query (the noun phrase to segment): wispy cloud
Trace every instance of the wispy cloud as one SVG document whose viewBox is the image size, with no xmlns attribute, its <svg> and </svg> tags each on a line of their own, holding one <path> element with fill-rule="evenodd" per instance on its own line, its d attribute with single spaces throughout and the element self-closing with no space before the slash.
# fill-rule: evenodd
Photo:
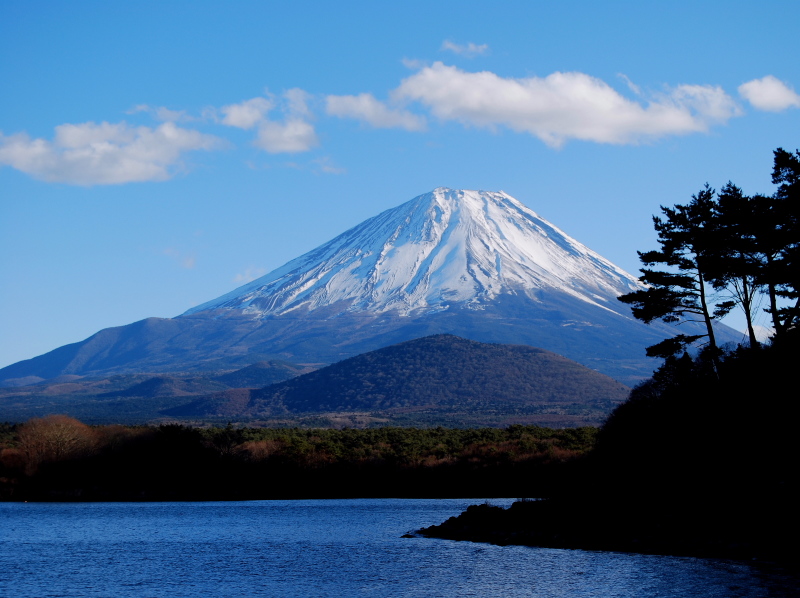
<svg viewBox="0 0 800 598">
<path fill-rule="evenodd" d="M 163 250 L 163 254 L 171 258 L 181 267 L 185 269 L 193 269 L 196 265 L 196 256 L 193 254 L 186 254 L 177 249 L 172 247 L 169 247 Z"/>
<path fill-rule="evenodd" d="M 557 147 L 572 139 L 615 144 L 628 144 L 661 137 L 708 131 L 712 125 L 724 123 L 741 112 L 737 105 L 720 87 L 707 85 L 680 85 L 653 98 L 645 104 L 627 99 L 600 79 L 578 72 L 554 73 L 545 77 L 505 78 L 491 72 L 468 72 L 436 62 L 405 79 L 393 93 L 393 99 L 419 102 L 427 107 L 435 117 L 472 126 L 494 129 L 501 127 L 534 135 L 550 146 Z"/>
<path fill-rule="evenodd" d="M 800 108 L 800 97 L 791 86 L 771 75 L 768 75 L 762 78 L 749 81 L 738 87 L 738 93 L 755 108 L 759 110 L 777 112 L 792 108 Z"/>
<path fill-rule="evenodd" d="M 197 118 L 191 116 L 185 111 L 172 110 L 165 107 L 155 107 L 144 104 L 138 104 L 125 113 L 131 115 L 143 112 L 147 113 L 157 120 L 163 122 L 186 122 L 198 120 Z"/>
<path fill-rule="evenodd" d="M 489 51 L 489 46 L 486 44 L 480 44 L 480 45 L 470 42 L 464 45 L 455 43 L 449 40 L 445 40 L 441 46 L 441 50 L 448 51 L 467 57 L 472 57 L 484 54 Z"/>
<path fill-rule="evenodd" d="M 418 131 L 426 129 L 426 120 L 422 117 L 402 109 L 391 108 L 375 98 L 372 94 L 364 93 L 357 95 L 340 96 L 330 95 L 326 97 L 326 110 L 327 114 L 341 118 L 352 118 L 368 124 L 375 128 L 400 128 L 411 131 Z"/>
<path fill-rule="evenodd" d="M 4 137 L 0 132 L 0 162 L 44 181 L 88 186 L 166 180 L 172 176 L 184 153 L 199 150 L 211 150 L 223 145 L 222 139 L 180 127 L 169 121 L 155 128 L 130 126 L 126 123 L 88 122 L 80 124 L 66 124 L 55 127 L 54 140 L 32 139 L 24 132 Z"/>
<path fill-rule="evenodd" d="M 254 145 L 270 153 L 297 153 L 307 151 L 318 145 L 319 141 L 314 128 L 310 121 L 313 116 L 308 106 L 310 95 L 303 90 L 295 88 L 284 92 L 279 102 L 272 94 L 247 100 L 240 103 L 223 106 L 220 110 L 223 115 L 222 124 L 243 129 L 258 128 Z M 278 107 L 284 114 L 284 120 L 270 120 L 267 113 Z"/>
<path fill-rule="evenodd" d="M 312 98 L 311 94 L 299 88 L 293 88 L 284 92 L 283 97 L 285 104 L 284 111 L 292 117 L 297 118 L 312 119 L 313 115 L 308 105 Z"/>
<path fill-rule="evenodd" d="M 626 85 L 630 90 L 633 93 L 638 96 L 642 94 L 641 88 L 630 80 L 630 78 L 626 75 L 622 73 L 618 73 L 617 76 L 624 81 Z"/>
<path fill-rule="evenodd" d="M 245 271 L 241 273 L 237 273 L 233 278 L 233 282 L 238 283 L 245 284 L 254 280 L 266 274 L 267 270 L 261 267 L 249 266 Z"/>
<path fill-rule="evenodd" d="M 308 151 L 319 144 L 317 136 L 313 125 L 304 120 L 296 118 L 290 118 L 283 122 L 265 121 L 259 126 L 258 137 L 254 144 L 258 147 L 272 154 L 283 153 L 296 153 Z"/>
<path fill-rule="evenodd" d="M 230 142 L 195 129 L 213 127 L 231 134 L 227 126 L 252 132 L 252 145 L 269 154 L 299 154 L 321 145 L 315 126 L 315 110 L 331 117 L 356 120 L 374 129 L 398 129 L 417 132 L 426 131 L 433 120 L 457 122 L 465 126 L 493 130 L 504 129 L 533 136 L 556 149 L 571 140 L 613 144 L 635 144 L 672 136 L 706 132 L 744 113 L 738 104 L 720 86 L 682 84 L 656 92 L 643 90 L 626 76 L 619 74 L 621 93 L 602 80 L 581 72 L 556 72 L 543 77 L 506 78 L 490 71 L 471 72 L 439 62 L 405 61 L 411 72 L 383 101 L 371 94 L 314 96 L 296 87 L 275 95 L 266 90 L 259 96 L 205 110 L 195 117 L 185 111 L 142 104 L 132 107 L 127 114 L 145 113 L 158 122 L 153 126 L 135 126 L 126 122 L 65 124 L 55 127 L 53 139 L 32 138 L 25 132 L 0 136 L 0 166 L 6 165 L 44 181 L 88 186 L 167 180 L 184 167 L 183 158 L 189 152 L 230 146 Z M 800 107 L 800 97 L 789 84 L 771 75 L 738 86 L 740 96 L 758 110 L 778 111 Z M 339 174 L 344 172 L 329 156 L 301 163 L 282 164 L 316 173 Z M 441 49 L 464 55 L 475 55 L 487 52 L 488 45 L 460 44 L 446 40 Z"/>
<path fill-rule="evenodd" d="M 427 66 L 429 62 L 418 59 L 403 58 L 401 61 L 404 67 L 410 70 L 418 70 Z"/>
<path fill-rule="evenodd" d="M 332 174 L 337 175 L 346 173 L 346 170 L 335 165 L 332 159 L 326 156 L 312 161 L 316 168 L 316 171 L 326 174 Z"/>
<path fill-rule="evenodd" d="M 224 106 L 219 110 L 223 113 L 222 124 L 247 130 L 252 128 L 265 120 L 268 112 L 274 107 L 274 103 L 265 97 L 257 97 L 242 102 L 238 104 L 233 104 Z"/>
</svg>

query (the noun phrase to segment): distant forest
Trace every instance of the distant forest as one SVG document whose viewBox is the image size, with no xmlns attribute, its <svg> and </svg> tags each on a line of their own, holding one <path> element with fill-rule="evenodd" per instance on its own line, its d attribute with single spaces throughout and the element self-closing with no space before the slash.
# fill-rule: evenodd
<svg viewBox="0 0 800 598">
<path fill-rule="evenodd" d="M 356 356 L 315 371 L 283 362 L 260 362 L 230 373 L 133 374 L 50 382 L 0 390 L 0 410 L 9 420 L 18 422 L 52 413 L 65 413 L 90 424 L 187 423 L 197 425 L 236 422 L 253 426 L 290 427 L 394 426 L 503 427 L 514 424 L 559 427 L 597 425 L 628 395 L 629 388 L 612 379 L 555 353 L 527 346 L 481 343 L 442 333 L 404 342 Z"/>
<path fill-rule="evenodd" d="M 3 500 L 78 501 L 117 500 L 208 500 L 359 497 L 455 497 L 488 495 L 523 496 L 546 494 L 575 467 L 576 459 L 592 448 L 597 428 L 552 429 L 519 425 L 506 428 L 450 429 L 382 428 L 363 430 L 237 428 L 225 427 L 202 429 L 173 424 L 154 427 L 90 426 L 64 415 L 54 415 L 0 427 L 0 496 Z"/>
</svg>

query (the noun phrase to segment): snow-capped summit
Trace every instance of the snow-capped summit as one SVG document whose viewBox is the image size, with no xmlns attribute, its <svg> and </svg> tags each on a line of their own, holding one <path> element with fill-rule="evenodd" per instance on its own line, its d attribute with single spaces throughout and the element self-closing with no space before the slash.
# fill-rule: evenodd
<svg viewBox="0 0 800 598">
<path fill-rule="evenodd" d="M 506 193 L 449 189 L 441 187 L 369 219 L 314 250 L 229 293 L 185 312 L 185 316 L 214 309 L 218 317 L 228 311 L 256 318 L 285 315 L 296 310 L 310 312 L 325 307 L 326 317 L 348 312 L 390 313 L 409 315 L 455 308 L 480 309 L 501 295 L 525 294 L 535 301 L 543 290 L 559 291 L 587 303 L 621 314 L 628 312 L 615 298 L 639 287 L 639 281 L 572 238 Z"/>
<path fill-rule="evenodd" d="M 309 364 L 330 363 L 412 339 L 446 333 L 485 343 L 524 344 L 553 351 L 631 385 L 650 375 L 656 363 L 645 355 L 645 348 L 675 334 L 679 329 L 660 322 L 645 324 L 633 318 L 628 307 L 615 298 L 640 286 L 637 280 L 569 236 L 505 193 L 438 188 L 366 221 L 307 254 L 246 285 L 173 318 L 150 318 L 124 326 L 102 330 L 88 338 L 0 370 L 0 385 L 59 376 L 236 368 L 269 358 Z M 685 323 L 679 332 L 692 334 L 693 323 Z"/>
</svg>

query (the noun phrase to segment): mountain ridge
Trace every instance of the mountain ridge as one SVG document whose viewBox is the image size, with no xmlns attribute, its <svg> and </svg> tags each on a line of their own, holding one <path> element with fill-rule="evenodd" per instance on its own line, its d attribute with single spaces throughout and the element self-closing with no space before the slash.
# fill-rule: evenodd
<svg viewBox="0 0 800 598">
<path fill-rule="evenodd" d="M 512 423 L 578 425 L 598 425 L 613 408 L 627 397 L 629 388 L 606 376 L 552 352 L 528 346 L 481 343 L 448 334 L 441 334 L 403 342 L 353 357 L 320 369 L 259 389 L 218 393 L 163 411 L 167 415 L 189 417 L 277 418 L 316 414 L 329 419 L 343 413 L 368 418 L 392 418 L 400 414 L 412 414 L 435 421 L 449 418 L 460 423 L 470 421 L 477 425 L 508 425 Z"/>
<path fill-rule="evenodd" d="M 629 308 L 615 298 L 640 286 L 636 279 L 575 240 L 505 193 L 438 189 L 375 216 L 257 280 L 171 318 L 150 318 L 127 325 L 103 330 L 82 341 L 0 369 L 0 385 L 13 385 L 65 375 L 100 375 L 141 372 L 197 371 L 241 368 L 257 361 L 276 360 L 323 365 L 397 343 L 434 334 L 447 333 L 482 342 L 530 345 L 551 350 L 611 376 L 630 386 L 650 375 L 658 360 L 645 357 L 645 348 L 680 332 L 692 332 L 692 322 L 679 329 L 657 321 L 648 326 L 632 317 Z M 740 340 L 741 336 L 721 325 L 719 335 L 722 342 Z"/>
</svg>

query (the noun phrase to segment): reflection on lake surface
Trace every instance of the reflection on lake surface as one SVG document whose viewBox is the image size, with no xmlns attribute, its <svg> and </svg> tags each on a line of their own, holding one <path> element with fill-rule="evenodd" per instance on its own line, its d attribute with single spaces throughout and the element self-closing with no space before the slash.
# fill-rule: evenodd
<svg viewBox="0 0 800 598">
<path fill-rule="evenodd" d="M 204 596 L 251 597 L 337 596 L 538 597 L 736 597 L 797 596 L 798 578 L 774 566 L 705 559 L 519 547 L 507 547 L 429 539 L 400 537 L 407 531 L 438 523 L 482 499 L 430 500 L 361 499 L 357 500 L 261 501 L 217 503 L 0 503 L 0 595 L 20 597 L 117 597 Z M 511 500 L 492 500 L 505 507 Z"/>
</svg>

